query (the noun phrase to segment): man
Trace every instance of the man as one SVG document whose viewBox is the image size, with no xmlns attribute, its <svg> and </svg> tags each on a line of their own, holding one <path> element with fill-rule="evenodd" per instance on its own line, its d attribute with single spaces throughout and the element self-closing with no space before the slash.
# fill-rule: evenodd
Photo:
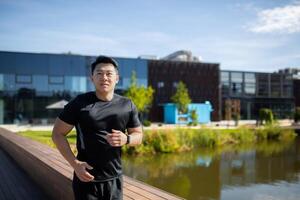
<svg viewBox="0 0 300 200">
<path fill-rule="evenodd" d="M 114 89 L 119 79 L 117 62 L 112 58 L 103 56 L 99 56 L 91 66 L 91 79 L 95 87 L 95 91 L 79 95 L 66 105 L 64 109 L 55 122 L 52 134 L 52 138 L 58 149 L 63 156 L 74 169 L 73 188 L 75 199 L 101 199 L 105 200 L 114 199 L 118 200 L 122 198 L 122 184 L 121 147 L 124 145 L 139 145 L 142 141 L 142 130 L 135 105 L 127 98 L 114 94 Z M 77 158 L 72 152 L 69 144 L 66 139 L 66 135 L 76 126 L 77 138 Z"/>
</svg>

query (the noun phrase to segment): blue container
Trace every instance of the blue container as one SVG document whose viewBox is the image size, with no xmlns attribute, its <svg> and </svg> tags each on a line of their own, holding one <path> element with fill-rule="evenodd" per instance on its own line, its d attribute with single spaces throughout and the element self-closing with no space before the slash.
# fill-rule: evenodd
<svg viewBox="0 0 300 200">
<path fill-rule="evenodd" d="M 192 121 L 191 117 L 190 116 L 190 112 L 195 109 L 198 116 L 198 123 L 205 124 L 211 122 L 211 113 L 213 110 L 211 105 L 209 101 L 204 102 L 206 103 L 197 103 L 189 104 L 188 107 L 188 113 L 186 114 L 179 114 L 178 110 L 175 104 L 171 103 L 164 104 L 164 123 L 171 124 L 186 124 Z"/>
</svg>

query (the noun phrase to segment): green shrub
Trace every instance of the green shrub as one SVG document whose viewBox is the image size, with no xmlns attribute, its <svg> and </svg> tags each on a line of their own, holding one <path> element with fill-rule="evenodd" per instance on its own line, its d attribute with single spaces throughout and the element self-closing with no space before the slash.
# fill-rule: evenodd
<svg viewBox="0 0 300 200">
<path fill-rule="evenodd" d="M 257 128 L 255 131 L 255 133 L 257 141 L 262 141 L 267 140 L 268 136 L 268 132 L 264 129 L 266 128 L 260 127 L 262 128 Z"/>
<path fill-rule="evenodd" d="M 186 125 L 189 126 L 197 126 L 199 124 L 196 122 L 190 122 Z"/>
<path fill-rule="evenodd" d="M 267 139 L 270 140 L 279 140 L 280 132 L 281 134 L 282 130 L 280 127 L 276 126 L 268 126 L 266 127 L 265 128 L 266 132 L 267 130 Z"/>
<path fill-rule="evenodd" d="M 198 124 L 198 115 L 196 110 L 192 110 L 190 113 L 191 122 L 190 122 L 192 126 L 197 126 Z"/>
<path fill-rule="evenodd" d="M 234 130 L 216 130 L 217 138 L 217 145 L 222 146 L 226 144 L 234 144 L 238 143 L 238 141 L 232 137 L 231 132 L 232 131 Z"/>
<path fill-rule="evenodd" d="M 267 125 L 273 124 L 274 122 L 274 117 L 273 113 L 271 109 L 263 108 L 262 107 L 259 111 L 259 118 L 262 125 L 264 121 Z"/>
<path fill-rule="evenodd" d="M 179 151 L 184 151 L 189 150 L 195 148 L 195 143 L 196 130 L 194 129 L 176 129 L 175 131 L 177 138 L 178 136 L 178 140 L 179 146 L 180 146 Z"/>
<path fill-rule="evenodd" d="M 152 141 L 153 147 L 156 152 L 161 152 L 166 153 L 175 152 L 179 149 L 179 145 L 177 139 L 176 134 L 173 133 L 173 131 L 167 130 L 162 130 L 164 131 L 159 130 L 158 131 L 154 131 L 152 134 Z"/>
<path fill-rule="evenodd" d="M 255 132 L 257 139 L 257 141 L 272 140 L 287 140 L 294 139 L 296 135 L 294 131 L 290 129 L 285 129 L 278 126 L 269 126 L 271 125 L 264 127 L 256 129 Z"/>
<path fill-rule="evenodd" d="M 200 129 L 200 130 L 197 134 L 195 139 L 196 145 L 197 146 L 208 147 L 212 148 L 213 147 L 217 144 L 217 136 L 215 132 L 211 129 L 207 129 L 203 128 L 205 129 Z"/>
<path fill-rule="evenodd" d="M 144 120 L 143 122 L 143 126 L 147 127 L 151 126 L 151 122 L 148 120 Z"/>
<path fill-rule="evenodd" d="M 279 140 L 282 141 L 290 141 L 294 139 L 295 139 L 295 138 L 297 135 L 294 130 L 290 129 L 282 129 L 282 131 L 279 137 Z"/>
<path fill-rule="evenodd" d="M 233 139 L 237 141 L 239 142 L 237 143 L 247 143 L 252 142 L 256 140 L 255 134 L 254 134 L 252 129 L 241 127 L 241 128 L 233 130 L 231 133 Z"/>
</svg>

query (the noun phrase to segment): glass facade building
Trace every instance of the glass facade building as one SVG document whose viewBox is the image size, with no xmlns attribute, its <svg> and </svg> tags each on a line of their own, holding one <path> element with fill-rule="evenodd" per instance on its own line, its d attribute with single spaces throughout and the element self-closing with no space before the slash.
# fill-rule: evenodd
<svg viewBox="0 0 300 200">
<path fill-rule="evenodd" d="M 241 71 L 230 71 L 222 70 L 221 73 L 222 97 L 223 107 L 223 117 L 224 115 L 224 105 L 226 99 L 236 99 L 240 100 L 241 114 L 241 119 L 257 119 L 258 115 L 259 108 L 268 108 L 272 109 L 274 113 L 277 118 L 289 118 L 294 108 L 293 82 L 292 75 L 293 74 L 273 73 L 245 72 Z"/>
<path fill-rule="evenodd" d="M 241 119 L 257 119 L 259 108 L 271 108 L 277 118 L 288 118 L 299 100 L 299 82 L 294 81 L 292 73 L 287 72 L 281 73 L 266 73 L 220 70 L 218 64 L 210 63 L 144 59 L 140 58 L 126 58 L 114 57 L 119 64 L 120 79 L 115 92 L 121 94 L 129 87 L 132 71 L 135 71 L 138 85 L 151 86 L 155 89 L 154 100 L 149 116 L 152 121 L 162 121 L 162 116 L 160 108 L 162 104 L 171 102 L 170 98 L 175 91 L 177 85 L 180 80 L 186 83 L 193 102 L 203 102 L 208 100 L 212 103 L 214 111 L 212 115 L 213 120 L 219 120 L 224 119 L 224 106 L 226 99 L 240 100 Z M 57 109 L 46 109 L 47 106 L 64 99 L 68 101 L 81 93 L 94 90 L 94 86 L 90 80 L 90 64 L 95 60 L 96 56 L 87 56 L 68 54 L 25 53 L 0 51 L 0 124 L 6 123 L 27 122 L 37 123 L 52 122 L 61 110 Z"/>
<path fill-rule="evenodd" d="M 69 100 L 81 93 L 94 90 L 94 86 L 90 80 L 90 64 L 94 61 L 95 57 L 91 56 L 87 56 L 63 54 L 42 54 L 28 53 L 6 52 L 0 51 L 0 124 L 5 123 L 13 123 L 17 121 L 39 123 L 42 119 L 53 120 L 61 110 L 54 110 L 46 109 L 47 105 L 64 99 Z M 119 68 L 120 80 L 116 88 L 117 93 L 122 93 L 129 85 L 132 71 L 135 71 L 137 76 L 137 84 L 147 86 L 147 60 L 141 59 L 119 58 L 114 57 L 119 64 Z"/>
</svg>

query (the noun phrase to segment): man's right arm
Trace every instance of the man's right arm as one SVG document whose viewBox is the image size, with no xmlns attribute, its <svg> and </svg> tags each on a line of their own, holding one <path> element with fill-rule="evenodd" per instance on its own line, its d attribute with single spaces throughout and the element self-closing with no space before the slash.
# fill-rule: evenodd
<svg viewBox="0 0 300 200">
<path fill-rule="evenodd" d="M 66 135 L 72 130 L 74 126 L 66 123 L 58 118 L 57 118 L 54 125 L 52 133 L 52 139 L 58 149 L 63 156 L 69 163 L 72 167 L 74 166 L 76 158 L 72 151 L 71 150 L 69 143 L 66 138 Z"/>
<path fill-rule="evenodd" d="M 57 118 L 54 125 L 52 133 L 52 139 L 58 149 L 62 155 L 74 169 L 77 176 L 80 180 L 86 182 L 90 181 L 94 179 L 94 177 L 86 171 L 86 167 L 88 169 L 92 169 L 92 167 L 85 162 L 82 162 L 78 160 L 77 159 L 72 151 L 70 147 L 70 145 L 66 138 L 66 135 L 72 130 L 74 126 L 67 123 Z"/>
</svg>

